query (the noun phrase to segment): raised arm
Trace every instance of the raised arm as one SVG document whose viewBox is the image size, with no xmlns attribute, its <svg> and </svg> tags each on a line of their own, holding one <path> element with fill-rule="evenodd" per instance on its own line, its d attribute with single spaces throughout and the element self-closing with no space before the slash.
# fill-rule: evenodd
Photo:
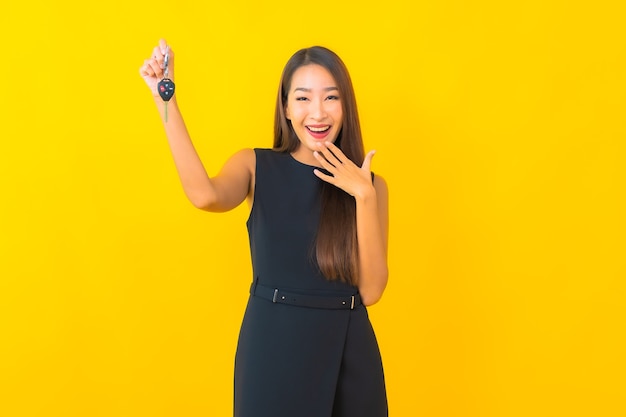
<svg viewBox="0 0 626 417">
<path fill-rule="evenodd" d="M 161 40 L 149 59 L 146 59 L 140 69 L 140 74 L 150 89 L 164 126 L 166 135 L 178 174 L 186 196 L 194 206 L 204 210 L 218 212 L 230 210 L 237 206 L 253 193 L 255 158 L 254 150 L 248 149 L 241 150 L 232 156 L 225 164 L 217 176 L 209 177 L 191 140 L 178 105 L 176 95 L 167 103 L 167 121 L 165 117 L 165 105 L 157 91 L 157 84 L 163 77 L 163 64 L 167 45 L 165 41 Z M 168 77 L 174 81 L 174 52 L 169 48 L 169 68 Z"/>
</svg>

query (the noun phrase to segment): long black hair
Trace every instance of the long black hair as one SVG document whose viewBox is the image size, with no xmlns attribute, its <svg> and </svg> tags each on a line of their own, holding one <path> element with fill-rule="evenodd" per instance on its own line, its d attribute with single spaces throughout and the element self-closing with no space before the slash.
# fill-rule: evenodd
<svg viewBox="0 0 626 417">
<path fill-rule="evenodd" d="M 276 102 L 273 149 L 280 152 L 294 152 L 301 144 L 289 120 L 286 118 L 285 110 L 293 76 L 296 70 L 303 66 L 313 64 L 322 66 L 332 75 L 338 87 L 341 99 L 343 114 L 343 123 L 335 144 L 354 163 L 361 167 L 364 159 L 364 149 L 354 90 L 347 68 L 338 55 L 325 47 L 315 46 L 297 51 L 289 60 L 285 66 L 281 78 Z M 330 280 L 339 280 L 355 285 L 358 277 L 358 245 L 356 227 L 356 204 L 354 198 L 342 190 L 323 181 L 321 215 L 316 241 L 315 251 L 317 262 L 323 275 Z"/>
</svg>

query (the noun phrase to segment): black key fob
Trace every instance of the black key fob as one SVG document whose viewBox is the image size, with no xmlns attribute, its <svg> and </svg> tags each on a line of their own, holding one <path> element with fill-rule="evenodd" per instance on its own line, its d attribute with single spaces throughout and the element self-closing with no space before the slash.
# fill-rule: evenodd
<svg viewBox="0 0 626 417">
<path fill-rule="evenodd" d="M 173 97 L 175 90 L 175 85 L 172 80 L 168 78 L 163 78 L 157 85 L 157 90 L 159 94 L 163 101 L 169 101 Z"/>
</svg>

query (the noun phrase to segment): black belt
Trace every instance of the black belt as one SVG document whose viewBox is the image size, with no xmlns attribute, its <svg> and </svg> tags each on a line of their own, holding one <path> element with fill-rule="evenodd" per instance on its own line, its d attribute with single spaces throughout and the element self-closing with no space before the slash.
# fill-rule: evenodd
<svg viewBox="0 0 626 417">
<path fill-rule="evenodd" d="M 264 286 L 253 283 L 250 289 L 250 294 L 273 302 L 278 303 L 304 307 L 324 309 L 354 309 L 362 304 L 360 294 L 341 296 L 333 296 L 311 295 L 301 294 Z"/>
</svg>

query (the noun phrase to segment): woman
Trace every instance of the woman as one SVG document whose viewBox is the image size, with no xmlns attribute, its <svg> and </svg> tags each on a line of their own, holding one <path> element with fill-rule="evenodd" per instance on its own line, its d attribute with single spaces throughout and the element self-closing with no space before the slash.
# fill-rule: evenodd
<svg viewBox="0 0 626 417">
<path fill-rule="evenodd" d="M 387 240 L 388 230 L 387 187 L 383 179 L 369 171 L 374 151 L 364 154 L 354 93 L 347 69 L 337 55 L 323 47 L 304 48 L 292 56 L 283 70 L 276 104 L 274 149 L 244 149 L 234 154 L 215 177 L 208 176 L 193 146 L 174 97 L 169 103 L 167 119 L 156 86 L 163 77 L 163 62 L 167 50 L 169 59 L 169 76 L 173 79 L 173 52 L 162 39 L 139 71 L 150 88 L 162 118 L 170 147 L 185 193 L 194 206 L 212 212 L 228 211 L 246 200 L 251 208 L 248 226 L 254 275 L 235 359 L 235 392 L 234 416 L 239 417 L 380 417 L 388 415 L 383 371 L 379 350 L 365 307 L 379 301 L 387 282 Z"/>
</svg>

